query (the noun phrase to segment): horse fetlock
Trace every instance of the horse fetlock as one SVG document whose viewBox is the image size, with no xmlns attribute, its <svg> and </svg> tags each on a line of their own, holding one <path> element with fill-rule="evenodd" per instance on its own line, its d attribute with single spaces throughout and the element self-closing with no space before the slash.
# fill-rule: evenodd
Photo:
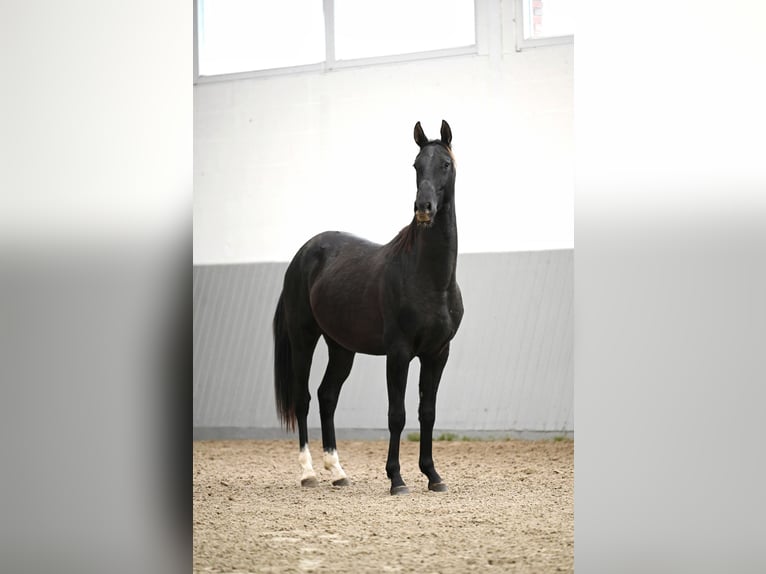
<svg viewBox="0 0 766 574">
<path fill-rule="evenodd" d="M 387 466 L 387 472 L 389 477 L 391 481 L 391 485 L 390 494 L 394 495 L 403 494 L 409 494 L 409 489 L 406 485 L 400 474 L 398 466 L 397 465 L 396 469 L 391 468 L 390 472 Z"/>
<path fill-rule="evenodd" d="M 329 451 L 325 451 L 323 457 L 324 468 L 330 472 L 333 485 L 340 486 L 348 485 L 347 475 L 340 464 L 337 450 L 334 449 Z"/>
<path fill-rule="evenodd" d="M 432 460 L 428 460 L 420 463 L 420 471 L 428 478 L 429 486 L 429 490 L 442 491 L 447 489 L 443 482 L 440 476 L 435 469 L 434 464 Z M 444 485 L 443 489 L 437 486 L 439 485 Z M 433 488 L 434 484 L 438 487 Z"/>
<path fill-rule="evenodd" d="M 435 466 L 432 460 L 428 460 L 426 461 L 422 461 L 419 463 L 419 467 L 422 473 L 430 478 L 435 477 L 433 476 L 438 476 L 435 470 Z"/>
<path fill-rule="evenodd" d="M 316 486 L 317 482 L 316 474 L 313 468 L 312 458 L 307 444 L 301 450 L 299 454 L 299 462 L 302 471 L 301 480 L 301 486 Z"/>
<path fill-rule="evenodd" d="M 398 460 L 392 460 L 386 463 L 386 471 L 388 478 L 392 480 L 396 477 L 400 477 L 400 465 Z"/>
</svg>

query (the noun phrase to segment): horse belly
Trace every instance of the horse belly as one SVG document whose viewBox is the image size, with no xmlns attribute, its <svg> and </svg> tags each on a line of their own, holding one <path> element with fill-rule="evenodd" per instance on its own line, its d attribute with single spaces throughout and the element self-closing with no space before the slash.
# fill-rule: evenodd
<svg viewBox="0 0 766 574">
<path fill-rule="evenodd" d="M 383 339 L 383 322 L 376 299 L 364 296 L 364 290 L 355 292 L 340 285 L 331 286 L 320 282 L 311 291 L 311 304 L 314 317 L 323 333 L 347 349 L 356 352 L 375 355 L 385 354 Z"/>
</svg>

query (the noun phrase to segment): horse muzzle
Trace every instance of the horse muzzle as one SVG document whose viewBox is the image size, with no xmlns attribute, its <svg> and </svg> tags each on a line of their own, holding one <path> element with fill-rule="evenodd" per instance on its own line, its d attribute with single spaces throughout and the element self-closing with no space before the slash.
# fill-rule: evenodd
<svg viewBox="0 0 766 574">
<path fill-rule="evenodd" d="M 428 182 L 422 182 L 419 186 L 414 206 L 417 225 L 427 227 L 431 225 L 437 210 L 437 197 L 433 186 Z"/>
<path fill-rule="evenodd" d="M 430 226 L 432 222 L 432 215 L 430 211 L 426 211 L 418 210 L 415 214 L 416 221 L 419 226 Z"/>
</svg>

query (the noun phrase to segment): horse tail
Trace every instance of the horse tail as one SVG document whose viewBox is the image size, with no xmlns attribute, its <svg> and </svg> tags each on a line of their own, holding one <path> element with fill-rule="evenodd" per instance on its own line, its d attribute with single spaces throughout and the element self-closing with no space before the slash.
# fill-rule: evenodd
<svg viewBox="0 0 766 574">
<path fill-rule="evenodd" d="M 273 332 L 275 349 L 274 356 L 274 377 L 276 404 L 277 413 L 282 426 L 289 430 L 294 431 L 296 422 L 295 407 L 294 379 L 292 365 L 292 354 L 291 345 L 287 330 L 284 306 L 284 292 L 279 297 L 273 322 Z"/>
</svg>

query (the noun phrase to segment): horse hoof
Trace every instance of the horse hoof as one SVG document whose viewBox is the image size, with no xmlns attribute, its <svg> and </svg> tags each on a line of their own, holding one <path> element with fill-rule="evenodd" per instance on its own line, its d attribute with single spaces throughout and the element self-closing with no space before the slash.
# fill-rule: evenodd
<svg viewBox="0 0 766 574">
<path fill-rule="evenodd" d="M 318 485 L 318 481 L 316 477 L 308 477 L 301 480 L 301 486 L 304 487 L 310 488 L 317 487 Z"/>
<path fill-rule="evenodd" d="M 448 491 L 448 488 L 446 483 L 442 482 L 437 482 L 439 483 L 429 483 L 428 488 L 430 491 L 439 492 L 444 492 Z"/>
<path fill-rule="evenodd" d="M 405 485 L 401 485 L 399 486 L 391 487 L 390 494 L 393 495 L 405 495 L 410 493 L 409 488 Z"/>
<path fill-rule="evenodd" d="M 332 482 L 332 485 L 335 486 L 339 487 L 350 486 L 350 482 L 348 478 L 344 477 L 344 478 L 339 479 Z"/>
</svg>

